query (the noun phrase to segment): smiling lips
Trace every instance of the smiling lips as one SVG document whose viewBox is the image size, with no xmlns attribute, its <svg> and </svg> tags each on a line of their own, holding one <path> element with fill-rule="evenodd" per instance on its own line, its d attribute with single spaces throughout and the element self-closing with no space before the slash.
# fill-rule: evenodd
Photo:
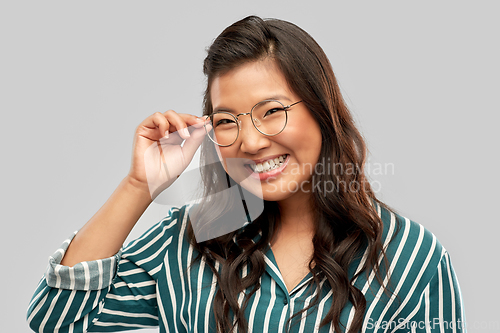
<svg viewBox="0 0 500 333">
<path fill-rule="evenodd" d="M 271 177 L 277 176 L 286 166 L 288 162 L 289 158 L 289 154 L 284 154 L 277 157 L 273 158 L 257 163 L 247 164 L 246 167 L 250 169 L 252 177 L 257 179 L 264 180 Z"/>
</svg>

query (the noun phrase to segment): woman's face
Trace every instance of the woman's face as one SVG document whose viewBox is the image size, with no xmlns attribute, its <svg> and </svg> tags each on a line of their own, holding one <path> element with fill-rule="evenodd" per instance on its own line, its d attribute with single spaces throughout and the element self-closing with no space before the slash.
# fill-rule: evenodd
<svg viewBox="0 0 500 333">
<path fill-rule="evenodd" d="M 312 190 L 312 175 L 320 153 L 322 138 L 319 126 L 303 102 L 289 107 L 287 125 L 280 134 L 273 136 L 267 136 L 259 132 L 253 125 L 249 115 L 239 115 L 240 129 L 238 139 L 229 147 L 218 147 L 218 154 L 227 173 L 249 191 L 260 196 L 260 188 L 264 199 L 270 201 L 280 201 L 295 198 L 304 198 L 309 197 Z M 213 80 L 210 93 L 214 112 L 219 111 L 226 111 L 234 114 L 247 113 L 258 103 L 264 100 L 273 99 L 280 101 L 285 106 L 300 101 L 299 97 L 290 90 L 284 76 L 272 60 L 264 60 L 245 64 Z"/>
</svg>

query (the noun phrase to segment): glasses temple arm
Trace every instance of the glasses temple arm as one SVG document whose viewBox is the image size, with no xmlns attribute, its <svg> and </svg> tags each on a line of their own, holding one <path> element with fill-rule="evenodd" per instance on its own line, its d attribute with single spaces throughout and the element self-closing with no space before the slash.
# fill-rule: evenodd
<svg viewBox="0 0 500 333">
<path fill-rule="evenodd" d="M 294 103 L 286 106 L 283 108 L 287 109 L 290 108 L 290 107 L 295 105 L 301 102 L 304 102 L 301 100 L 299 101 Z"/>
</svg>

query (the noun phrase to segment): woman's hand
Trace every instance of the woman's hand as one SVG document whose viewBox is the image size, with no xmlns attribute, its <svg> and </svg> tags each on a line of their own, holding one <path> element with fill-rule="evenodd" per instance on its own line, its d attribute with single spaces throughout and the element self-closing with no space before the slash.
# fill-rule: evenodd
<svg viewBox="0 0 500 333">
<path fill-rule="evenodd" d="M 118 252 L 133 227 L 152 201 L 161 191 L 169 186 L 187 167 L 205 135 L 204 120 L 191 115 L 177 113 L 173 111 L 168 111 L 163 114 L 156 113 L 147 118 L 137 127 L 135 135 L 132 162 L 129 173 L 98 212 L 82 227 L 70 244 L 61 262 L 62 265 L 72 266 L 83 261 L 90 261 L 110 257 Z M 165 137 L 167 130 L 169 135 Z"/>
<path fill-rule="evenodd" d="M 193 115 L 185 114 L 179 114 L 172 110 L 162 113 L 157 112 L 145 119 L 136 129 L 131 167 L 128 177 L 134 184 L 142 189 L 147 189 L 153 199 L 176 180 L 189 164 L 202 141 L 206 133 L 204 126 L 204 120 Z"/>
</svg>

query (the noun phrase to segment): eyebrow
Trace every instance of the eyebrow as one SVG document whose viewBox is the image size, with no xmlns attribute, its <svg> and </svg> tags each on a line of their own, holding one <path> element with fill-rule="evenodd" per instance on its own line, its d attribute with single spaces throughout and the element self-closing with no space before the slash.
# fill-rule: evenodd
<svg viewBox="0 0 500 333">
<path fill-rule="evenodd" d="M 265 100 L 279 100 L 277 101 L 285 100 L 291 102 L 293 102 L 287 96 L 283 95 L 274 95 L 260 101 L 257 103 L 255 105 Z M 223 107 L 217 107 L 213 109 L 212 113 L 223 111 L 231 113 L 235 113 L 237 112 L 229 108 Z M 249 109 L 248 112 L 250 111 Z"/>
</svg>

